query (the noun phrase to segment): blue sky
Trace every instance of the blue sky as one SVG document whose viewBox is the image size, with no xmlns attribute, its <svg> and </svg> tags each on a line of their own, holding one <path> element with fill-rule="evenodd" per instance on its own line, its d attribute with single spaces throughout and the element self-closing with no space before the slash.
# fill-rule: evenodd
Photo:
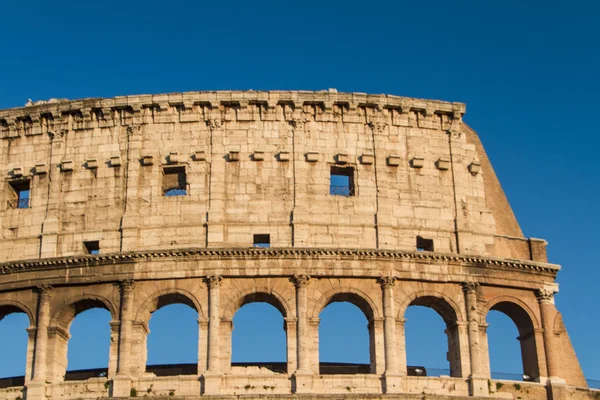
<svg viewBox="0 0 600 400">
<path fill-rule="evenodd" d="M 558 280 L 562 288 L 556 299 L 587 378 L 600 379 L 598 333 L 600 323 L 596 283 L 600 277 L 600 267 L 595 251 L 598 245 L 600 179 L 598 118 L 600 83 L 600 3 L 593 1 L 490 1 L 288 2 L 170 2 L 145 0 L 92 2 L 58 1 L 4 1 L 1 5 L 0 108 L 23 106 L 27 99 L 102 97 L 130 94 L 223 89 L 328 89 L 391 94 L 466 102 L 466 120 L 479 134 L 526 236 L 548 239 L 550 260 L 563 266 Z M 425 309 L 409 310 L 407 328 L 409 362 L 437 368 L 446 366 L 442 319 Z M 492 349 L 492 368 L 502 372 L 520 372 L 514 327 L 501 315 L 494 315 L 490 335 L 498 345 Z M 16 315 L 0 321 L 0 376 L 21 375 L 23 366 L 5 355 L 19 348 L 6 338 L 25 337 Z M 339 318 L 322 332 L 349 332 L 346 322 L 365 328 L 362 320 L 352 317 L 352 307 L 330 313 Z M 100 321 L 92 310 L 79 316 L 72 327 L 74 347 L 77 336 L 92 340 L 91 332 L 75 334 L 77 329 L 96 331 L 86 319 Z M 351 350 L 324 356 L 365 358 L 363 352 Z M 93 366 L 92 356 L 72 361 L 83 368 Z M 359 348 L 364 336 L 356 335 L 357 344 L 344 344 L 347 349 Z M 259 306 L 247 306 L 240 315 L 256 313 Z M 180 309 L 175 315 L 189 322 L 189 315 Z M 152 327 L 153 334 L 160 335 L 160 327 Z M 423 329 L 412 331 L 411 323 Z"/>
</svg>

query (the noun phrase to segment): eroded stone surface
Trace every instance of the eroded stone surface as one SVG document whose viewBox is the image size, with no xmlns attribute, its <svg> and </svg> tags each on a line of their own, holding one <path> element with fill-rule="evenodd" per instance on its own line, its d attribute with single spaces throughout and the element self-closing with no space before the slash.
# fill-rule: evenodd
<svg viewBox="0 0 600 400">
<path fill-rule="evenodd" d="M 26 378 L 27 399 L 67 399 L 140 396 L 256 395 L 260 397 L 332 395 L 336 398 L 398 398 L 491 396 L 498 398 L 571 398 L 592 398 L 593 392 L 578 389 L 586 385 L 562 320 L 553 303 L 558 266 L 547 263 L 545 240 L 524 238 L 476 133 L 462 122 L 465 104 L 378 95 L 327 92 L 206 92 L 33 103 L 22 109 L 0 110 L 2 170 L 0 265 L 0 318 L 11 312 L 26 312 L 30 320 Z M 369 320 L 371 364 L 369 374 L 337 375 L 320 374 L 318 328 L 320 311 L 333 301 L 349 301 L 357 305 Z M 146 370 L 148 322 L 152 311 L 171 303 L 184 303 L 198 311 L 199 348 L 197 374 L 159 377 Z M 238 307 L 253 301 L 267 301 L 284 316 L 287 339 L 287 372 L 274 372 L 261 366 L 231 367 L 231 322 Z M 68 328 L 76 313 L 92 307 L 103 307 L 111 313 L 111 348 L 107 377 L 65 382 Z M 449 347 L 450 377 L 407 377 L 404 313 L 411 304 L 434 308 L 446 322 Z M 509 314 L 519 329 L 525 372 L 534 382 L 506 385 L 490 380 L 485 317 L 491 309 Z M 332 172 L 350 180 L 349 188 L 329 187 Z M 23 395 L 20 388 L 0 389 L 0 399 L 14 400 Z M 26 208 L 17 193 L 25 182 L 30 189 Z M 251 248 L 257 239 L 270 241 L 268 249 Z"/>
</svg>

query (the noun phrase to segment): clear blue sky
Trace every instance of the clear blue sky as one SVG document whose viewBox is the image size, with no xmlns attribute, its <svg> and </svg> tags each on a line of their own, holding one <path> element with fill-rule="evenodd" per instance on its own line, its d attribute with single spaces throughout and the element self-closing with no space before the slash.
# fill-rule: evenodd
<svg viewBox="0 0 600 400">
<path fill-rule="evenodd" d="M 328 89 L 392 94 L 467 102 L 465 121 L 479 133 L 526 236 L 546 238 L 551 261 L 563 265 L 559 278 L 561 292 L 556 299 L 587 378 L 600 379 L 599 315 L 597 286 L 600 268 L 597 257 L 600 185 L 598 151 L 600 144 L 599 119 L 600 99 L 600 3 L 596 1 L 491 1 L 285 2 L 106 1 L 100 2 L 4 1 L 1 5 L 0 108 L 22 106 L 27 99 L 106 97 L 129 94 L 222 89 Z M 407 332 L 409 363 L 435 367 L 446 367 L 442 320 L 428 309 L 409 309 Z M 322 340 L 339 328 L 345 335 L 344 350 L 323 355 L 323 359 L 365 361 L 365 319 L 347 317 L 353 310 L 327 309 L 322 328 Z M 493 370 L 520 373 L 515 328 L 500 315 L 489 318 Z M 17 340 L 26 337 L 16 315 L 0 321 L 0 376 L 21 375 L 23 371 Z M 73 346 L 94 340 L 90 321 L 101 317 L 107 341 L 108 326 L 102 314 L 89 311 L 77 318 L 72 328 Z M 150 362 L 194 361 L 193 338 L 161 355 L 160 342 L 151 349 Z M 185 320 L 188 328 L 176 330 L 195 333 L 195 317 L 175 306 L 176 312 L 158 312 L 151 323 L 152 335 L 161 336 L 160 325 L 169 329 L 166 313 Z M 243 326 L 254 331 L 264 325 L 247 326 L 242 318 L 268 306 L 251 305 L 236 315 L 235 347 L 254 337 L 250 332 L 243 334 Z M 91 350 L 86 357 L 73 357 L 71 369 L 106 365 L 104 349 L 98 362 Z M 265 336 L 266 343 L 281 343 L 281 316 L 271 312 L 266 318 L 280 338 Z M 351 328 L 342 325 L 349 320 L 363 330 L 363 336 L 349 334 Z M 233 357 L 249 359 L 255 356 L 238 351 Z M 282 351 L 264 357 L 282 359 Z"/>
</svg>

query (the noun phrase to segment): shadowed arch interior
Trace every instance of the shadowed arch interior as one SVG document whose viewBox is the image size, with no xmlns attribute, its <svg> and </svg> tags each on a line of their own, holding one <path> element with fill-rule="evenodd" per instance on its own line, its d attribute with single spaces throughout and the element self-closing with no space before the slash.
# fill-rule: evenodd
<svg viewBox="0 0 600 400">
<path fill-rule="evenodd" d="M 14 313 L 23 313 L 27 315 L 27 316 L 29 320 L 29 316 L 26 311 L 17 306 L 10 304 L 6 305 L 0 305 L 0 321 L 6 317 L 7 316 Z"/>
<path fill-rule="evenodd" d="M 272 294 L 264 292 L 256 292 L 254 293 L 247 294 L 241 298 L 236 307 L 236 312 L 242 307 L 247 304 L 261 302 L 269 304 L 277 309 L 281 314 L 284 318 L 287 317 L 286 309 L 279 299 Z"/>
<path fill-rule="evenodd" d="M 77 301 L 62 309 L 57 316 L 55 322 L 60 326 L 66 329 L 68 329 L 74 318 L 79 314 L 87 310 L 95 308 L 99 308 L 107 310 L 111 315 L 114 320 L 114 316 L 110 308 L 101 300 L 97 299 L 90 298 L 88 299 L 84 299 Z"/>
<path fill-rule="evenodd" d="M 440 348 L 445 347 L 446 351 L 445 357 L 448 362 L 449 370 L 445 371 L 446 366 L 438 374 L 446 375 L 449 372 L 451 377 L 460 377 L 463 375 L 462 368 L 460 346 L 460 337 L 457 324 L 458 317 L 456 311 L 450 303 L 442 297 L 429 295 L 420 296 L 411 301 L 405 312 L 405 316 L 411 306 L 425 307 L 434 310 L 441 318 L 446 326 L 446 330 L 441 329 L 440 335 L 445 333 L 447 341 L 447 345 L 438 344 Z M 416 313 L 421 323 L 415 328 L 409 317 L 405 323 L 406 336 L 410 338 L 410 333 L 414 331 L 418 334 L 419 330 L 428 324 L 436 324 L 426 315 Z M 435 374 L 432 368 L 439 368 L 443 365 L 423 365 L 429 368 L 429 374 Z M 408 348 L 408 341 L 407 340 L 407 354 L 411 355 L 418 349 Z M 426 335 L 432 335 L 434 332 L 425 332 Z M 422 365 L 420 357 L 417 365 Z"/>
<path fill-rule="evenodd" d="M 519 305 L 515 303 L 507 301 L 503 301 L 496 304 L 489 309 L 499 311 L 503 313 L 509 317 L 515 324 L 521 336 L 528 334 L 532 332 L 534 327 L 533 323 L 528 313 Z"/>
<path fill-rule="evenodd" d="M 440 297 L 432 296 L 421 296 L 413 300 L 408 306 L 421 306 L 430 308 L 437 312 L 443 319 L 447 326 L 453 326 L 457 321 L 457 316 L 456 312 L 452 306 L 444 299 Z"/>
<path fill-rule="evenodd" d="M 355 293 L 342 292 L 344 293 L 338 293 L 333 295 L 325 305 L 323 309 L 329 305 L 333 303 L 342 302 L 347 302 L 352 304 L 358 307 L 364 314 L 368 321 L 371 321 L 374 317 L 374 311 L 368 301 L 359 295 Z"/>
<path fill-rule="evenodd" d="M 519 333 L 517 339 L 520 343 L 521 357 L 523 368 L 523 374 L 527 376 L 529 380 L 537 380 L 540 376 L 539 363 L 538 363 L 536 339 L 535 335 L 534 326 L 532 319 L 526 310 L 520 305 L 514 302 L 508 301 L 501 301 L 491 306 L 490 311 L 498 311 L 509 317 L 515 325 Z M 488 342 L 488 348 L 492 348 L 494 344 Z M 487 330 L 494 329 L 494 327 L 491 323 Z"/>
</svg>

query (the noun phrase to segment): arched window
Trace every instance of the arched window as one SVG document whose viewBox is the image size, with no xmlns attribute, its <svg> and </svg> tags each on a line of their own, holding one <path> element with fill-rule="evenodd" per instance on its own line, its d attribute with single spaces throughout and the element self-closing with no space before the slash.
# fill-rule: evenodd
<svg viewBox="0 0 600 400">
<path fill-rule="evenodd" d="M 287 356 L 286 335 L 283 314 L 274 306 L 266 302 L 256 301 L 247 303 L 237 310 L 233 319 L 232 346 L 232 367 L 258 366 L 282 373 L 287 372 Z"/>
<path fill-rule="evenodd" d="M 486 317 L 488 325 L 487 332 L 488 343 L 487 343 L 490 362 L 491 377 L 499 379 L 524 380 L 536 381 L 540 378 L 535 335 L 533 323 L 528 313 L 519 305 L 509 301 L 503 301 L 494 305 Z"/>
<path fill-rule="evenodd" d="M 109 312 L 102 308 L 90 308 L 76 315 L 69 328 L 70 338 L 68 344 L 66 380 L 86 379 L 87 378 L 100 375 L 106 376 L 108 369 L 110 346 L 110 324 L 111 316 Z M 99 370 L 98 372 L 89 374 L 79 374 L 74 371 L 89 370 Z"/>
<path fill-rule="evenodd" d="M 24 376 L 26 372 L 28 334 L 26 330 L 30 325 L 29 316 L 19 308 L 12 306 L 0 306 L 0 338 L 0 354 L 2 354 L 2 362 L 0 362 L 0 388 L 7 387 L 24 385 Z M 2 379 L 4 378 L 13 378 L 11 379 Z"/>
<path fill-rule="evenodd" d="M 75 302 L 64 308 L 53 319 L 48 329 L 48 348 L 52 350 L 48 356 L 53 362 L 48 372 L 50 379 L 55 382 L 63 380 L 83 380 L 95 377 L 107 377 L 111 342 L 111 330 L 110 326 L 111 314 L 108 307 L 104 302 L 97 299 L 85 299 Z"/>
<path fill-rule="evenodd" d="M 354 294 L 337 294 L 331 298 L 327 306 L 320 312 L 319 333 L 319 368 L 321 374 L 342 374 L 375 373 L 374 329 L 372 324 L 373 314 L 371 308 L 365 300 Z"/>
<path fill-rule="evenodd" d="M 154 305 L 155 310 L 151 312 L 149 323 L 149 333 L 147 337 L 147 353 L 146 370 L 159 376 L 182 375 L 196 375 L 198 370 L 198 344 L 199 340 L 198 313 L 194 305 L 187 297 L 177 294 L 159 296 Z"/>
<path fill-rule="evenodd" d="M 458 329 L 456 312 L 452 306 L 442 298 L 434 296 L 423 296 L 417 298 L 410 303 L 405 314 L 405 332 L 408 375 L 420 376 L 425 375 L 430 376 L 449 375 L 455 377 L 462 377 L 462 371 Z"/>
</svg>

